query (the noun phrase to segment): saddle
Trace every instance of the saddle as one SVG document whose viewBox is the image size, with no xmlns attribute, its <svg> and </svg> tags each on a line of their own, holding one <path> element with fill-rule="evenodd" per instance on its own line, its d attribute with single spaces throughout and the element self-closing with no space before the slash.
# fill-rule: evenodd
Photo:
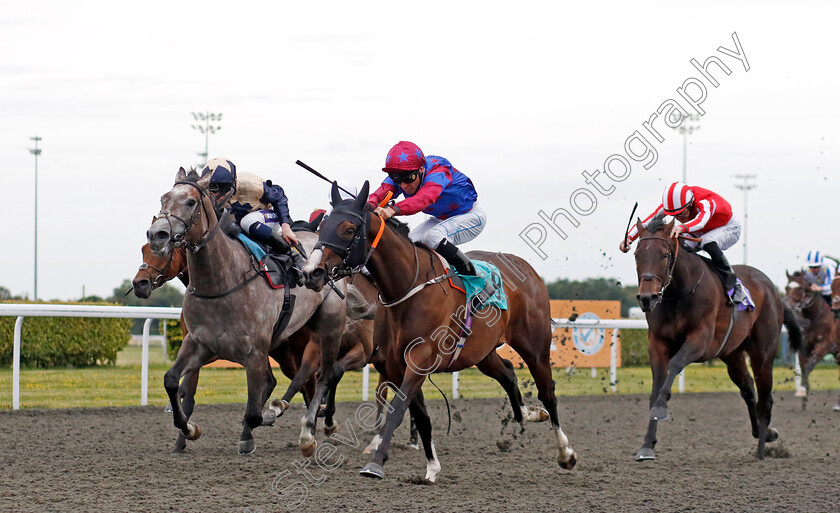
<svg viewBox="0 0 840 513">
<path fill-rule="evenodd" d="M 722 287 L 726 288 L 726 282 L 727 274 L 722 270 L 716 266 L 710 258 L 697 254 L 695 250 L 689 250 L 694 252 L 702 260 L 709 270 L 713 272 L 720 280 Z M 736 279 L 737 283 L 740 283 L 744 291 L 746 298 L 744 303 L 734 305 L 738 311 L 751 310 L 755 309 L 755 304 L 747 287 L 736 275 Z M 728 295 L 729 291 L 723 290 Z M 683 245 L 683 249 L 687 249 L 687 247 Z M 732 303 L 730 297 L 730 305 Z"/>
</svg>

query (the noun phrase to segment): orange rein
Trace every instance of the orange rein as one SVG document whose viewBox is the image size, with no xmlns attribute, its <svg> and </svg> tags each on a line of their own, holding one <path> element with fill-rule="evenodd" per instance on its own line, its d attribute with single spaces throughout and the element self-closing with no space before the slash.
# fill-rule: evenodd
<svg viewBox="0 0 840 513">
<path fill-rule="evenodd" d="M 380 218 L 380 227 L 376 236 L 371 244 L 371 250 L 375 249 L 378 245 L 384 232 L 385 220 L 379 214 L 375 214 Z M 393 196 L 393 191 L 388 191 L 382 201 L 380 202 L 379 207 L 383 207 L 390 201 Z"/>
</svg>

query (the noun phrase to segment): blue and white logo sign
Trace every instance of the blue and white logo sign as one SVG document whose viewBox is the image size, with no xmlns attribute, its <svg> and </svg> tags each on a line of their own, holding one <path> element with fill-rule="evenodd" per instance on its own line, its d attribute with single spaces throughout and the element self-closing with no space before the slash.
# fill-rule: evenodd
<svg viewBox="0 0 840 513">
<path fill-rule="evenodd" d="M 575 347 L 582 353 L 586 355 L 593 355 L 599 352 L 604 345 L 605 337 L 605 332 L 604 328 L 576 327 L 572 331 L 572 337 Z M 596 314 L 589 312 L 580 315 L 576 320 L 601 320 Z"/>
</svg>

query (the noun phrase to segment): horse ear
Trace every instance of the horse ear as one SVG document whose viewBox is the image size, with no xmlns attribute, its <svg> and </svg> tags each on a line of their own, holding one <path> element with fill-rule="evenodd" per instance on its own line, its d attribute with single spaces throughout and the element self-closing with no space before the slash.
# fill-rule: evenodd
<svg viewBox="0 0 840 513">
<path fill-rule="evenodd" d="M 176 175 L 175 181 L 184 181 L 186 177 L 186 173 L 185 168 L 181 167 L 180 168 Z"/>
<path fill-rule="evenodd" d="M 643 233 L 644 229 L 645 230 L 641 219 L 637 217 L 637 221 L 636 226 L 639 234 Z"/>
<path fill-rule="evenodd" d="M 787 270 L 785 270 L 787 280 L 789 281 L 791 280 L 791 276 Z"/>
<path fill-rule="evenodd" d="M 343 200 L 340 195 L 337 182 L 333 180 L 331 190 L 331 204 L 333 207 Z"/>
<path fill-rule="evenodd" d="M 369 181 L 366 180 L 360 190 L 355 201 L 355 204 L 358 210 L 359 209 L 363 208 L 367 202 L 368 197 L 369 193 Z"/>
</svg>

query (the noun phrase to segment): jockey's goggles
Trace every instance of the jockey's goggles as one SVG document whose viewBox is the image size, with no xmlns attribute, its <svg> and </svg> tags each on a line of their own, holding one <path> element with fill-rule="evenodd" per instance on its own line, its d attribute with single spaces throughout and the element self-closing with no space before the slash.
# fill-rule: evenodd
<svg viewBox="0 0 840 513">
<path fill-rule="evenodd" d="M 414 181 L 417 177 L 419 173 L 419 170 L 415 170 L 407 173 L 388 172 L 389 178 L 395 183 L 409 183 Z"/>
</svg>

